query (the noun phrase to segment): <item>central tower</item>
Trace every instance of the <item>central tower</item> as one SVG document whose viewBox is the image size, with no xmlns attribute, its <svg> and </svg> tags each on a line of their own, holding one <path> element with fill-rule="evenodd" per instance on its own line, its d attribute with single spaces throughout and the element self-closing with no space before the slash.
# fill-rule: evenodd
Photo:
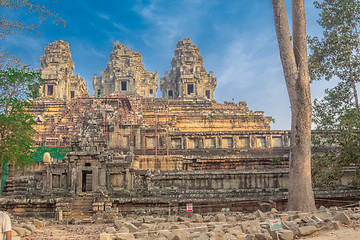
<svg viewBox="0 0 360 240">
<path fill-rule="evenodd" d="M 117 41 L 113 45 L 113 50 L 110 54 L 110 59 L 105 70 L 101 69 L 101 76 L 97 77 L 94 73 L 93 80 L 93 88 L 97 96 L 101 96 L 105 94 L 109 94 L 116 92 L 123 94 L 137 94 L 144 97 L 156 97 L 156 93 L 158 88 L 158 73 L 148 72 L 145 68 L 143 63 L 141 54 L 125 47 L 125 45 Z"/>
</svg>

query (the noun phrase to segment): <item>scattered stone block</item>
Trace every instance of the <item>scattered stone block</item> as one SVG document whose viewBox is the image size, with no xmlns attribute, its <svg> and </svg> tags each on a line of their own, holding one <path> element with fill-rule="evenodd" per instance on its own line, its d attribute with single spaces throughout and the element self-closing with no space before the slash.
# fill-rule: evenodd
<svg viewBox="0 0 360 240">
<path fill-rule="evenodd" d="M 339 212 L 339 213 L 335 215 L 333 219 L 336 221 L 340 221 L 342 224 L 349 225 L 350 223 L 351 222 L 349 217 L 343 212 Z"/>
<path fill-rule="evenodd" d="M 271 234 L 266 233 L 268 234 L 264 233 L 256 233 L 255 236 L 256 239 L 259 240 L 273 240 L 273 238 L 269 235 Z"/>
<path fill-rule="evenodd" d="M 33 223 L 35 226 L 35 227 L 40 228 L 45 226 L 45 222 L 43 221 L 37 220 L 39 219 L 35 219 L 34 218 Z"/>
<path fill-rule="evenodd" d="M 24 224 L 20 227 L 22 227 L 29 230 L 31 233 L 35 233 L 36 232 L 36 228 L 35 225 L 31 224 Z"/>
<path fill-rule="evenodd" d="M 146 223 L 150 223 L 154 221 L 154 217 L 152 216 L 144 216 L 143 218 L 143 222 Z"/>
<path fill-rule="evenodd" d="M 24 237 L 30 235 L 31 235 L 31 231 L 28 230 L 28 229 L 20 227 L 14 226 L 12 226 L 12 231 L 13 231 L 17 232 L 20 237 Z"/>
<path fill-rule="evenodd" d="M 254 211 L 254 215 L 258 218 L 265 218 L 266 216 L 267 215 L 258 209 L 255 213 Z"/>
<path fill-rule="evenodd" d="M 124 240 L 135 239 L 134 235 L 131 233 L 116 233 L 115 236 L 116 236 L 116 240 Z"/>
<path fill-rule="evenodd" d="M 301 236 L 306 236 L 311 234 L 319 230 L 314 226 L 312 225 L 308 226 L 299 227 L 299 232 Z"/>
<path fill-rule="evenodd" d="M 294 233 L 292 231 L 283 229 L 279 231 L 279 239 L 282 240 L 293 240 L 294 238 Z"/>
<path fill-rule="evenodd" d="M 341 227 L 341 225 L 339 221 L 335 221 L 331 222 L 331 225 L 330 225 L 332 229 L 339 230 Z"/>
<path fill-rule="evenodd" d="M 191 217 L 192 222 L 199 223 L 203 222 L 203 217 L 199 214 L 193 214 L 192 219 Z"/>
<path fill-rule="evenodd" d="M 116 237 L 112 234 L 106 233 L 101 233 L 100 236 L 100 240 L 114 240 L 115 238 Z"/>
<path fill-rule="evenodd" d="M 126 227 L 125 226 L 121 227 L 118 231 L 120 233 L 130 233 L 130 230 Z"/>
<path fill-rule="evenodd" d="M 183 232 L 178 232 L 174 233 L 174 235 L 173 240 L 190 240 L 190 238 Z"/>
<path fill-rule="evenodd" d="M 229 233 L 225 233 L 222 237 L 221 239 L 224 240 L 238 240 L 238 238 L 233 235 Z"/>
<path fill-rule="evenodd" d="M 240 223 L 241 228 L 243 233 L 249 234 L 253 234 L 261 232 L 259 221 L 248 221 Z"/>
<path fill-rule="evenodd" d="M 137 232 L 138 231 L 138 227 L 137 227 L 133 224 L 130 222 L 126 222 L 125 221 L 124 226 L 128 228 L 130 232 Z"/>
<path fill-rule="evenodd" d="M 216 221 L 219 222 L 226 222 L 226 217 L 224 213 L 217 213 L 216 216 Z"/>
</svg>

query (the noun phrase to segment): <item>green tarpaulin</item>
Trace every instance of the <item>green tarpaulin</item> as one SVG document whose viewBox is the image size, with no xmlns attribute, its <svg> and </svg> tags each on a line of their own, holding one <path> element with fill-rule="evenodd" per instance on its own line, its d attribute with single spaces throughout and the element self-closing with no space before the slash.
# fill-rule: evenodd
<svg viewBox="0 0 360 240">
<path fill-rule="evenodd" d="M 45 152 L 49 152 L 49 153 L 52 158 L 60 159 L 63 160 L 67 152 L 71 152 L 71 147 L 37 147 L 32 155 L 33 159 L 36 161 L 43 161 L 43 157 Z"/>
</svg>

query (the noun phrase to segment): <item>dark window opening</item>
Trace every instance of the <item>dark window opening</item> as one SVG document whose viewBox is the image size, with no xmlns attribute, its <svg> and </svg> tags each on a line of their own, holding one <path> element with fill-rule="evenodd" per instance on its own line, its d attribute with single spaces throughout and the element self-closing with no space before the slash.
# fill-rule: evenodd
<svg viewBox="0 0 360 240">
<path fill-rule="evenodd" d="M 85 163 L 85 166 L 91 166 L 91 163 Z"/>
<path fill-rule="evenodd" d="M 73 91 L 70 92 L 71 97 L 70 95 L 71 99 L 73 99 L 75 96 L 75 92 Z"/>
<path fill-rule="evenodd" d="M 52 94 L 53 96 L 53 85 L 48 85 L 47 88 L 47 95 L 51 96 Z"/>
<path fill-rule="evenodd" d="M 169 99 L 173 99 L 173 90 L 169 90 L 168 93 Z"/>
<path fill-rule="evenodd" d="M 194 93 L 194 84 L 188 84 L 187 86 L 187 90 L 188 94 L 190 94 Z"/>
<path fill-rule="evenodd" d="M 150 89 L 150 97 L 153 97 L 153 89 Z"/>
<path fill-rule="evenodd" d="M 210 90 L 206 90 L 205 94 L 207 99 L 211 98 L 210 97 Z"/>
<path fill-rule="evenodd" d="M 99 88 L 97 92 L 97 97 L 100 97 L 101 95 L 101 90 Z"/>
<path fill-rule="evenodd" d="M 121 84 L 121 90 L 123 91 L 127 91 L 127 82 L 126 81 L 122 81 Z"/>
</svg>

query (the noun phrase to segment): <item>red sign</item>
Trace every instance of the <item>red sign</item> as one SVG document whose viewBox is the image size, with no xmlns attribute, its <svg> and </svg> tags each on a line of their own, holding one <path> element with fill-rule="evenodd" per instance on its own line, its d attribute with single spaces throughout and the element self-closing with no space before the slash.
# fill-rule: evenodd
<svg viewBox="0 0 360 240">
<path fill-rule="evenodd" d="M 186 207 L 187 212 L 193 212 L 193 205 L 191 204 L 187 204 Z"/>
</svg>

